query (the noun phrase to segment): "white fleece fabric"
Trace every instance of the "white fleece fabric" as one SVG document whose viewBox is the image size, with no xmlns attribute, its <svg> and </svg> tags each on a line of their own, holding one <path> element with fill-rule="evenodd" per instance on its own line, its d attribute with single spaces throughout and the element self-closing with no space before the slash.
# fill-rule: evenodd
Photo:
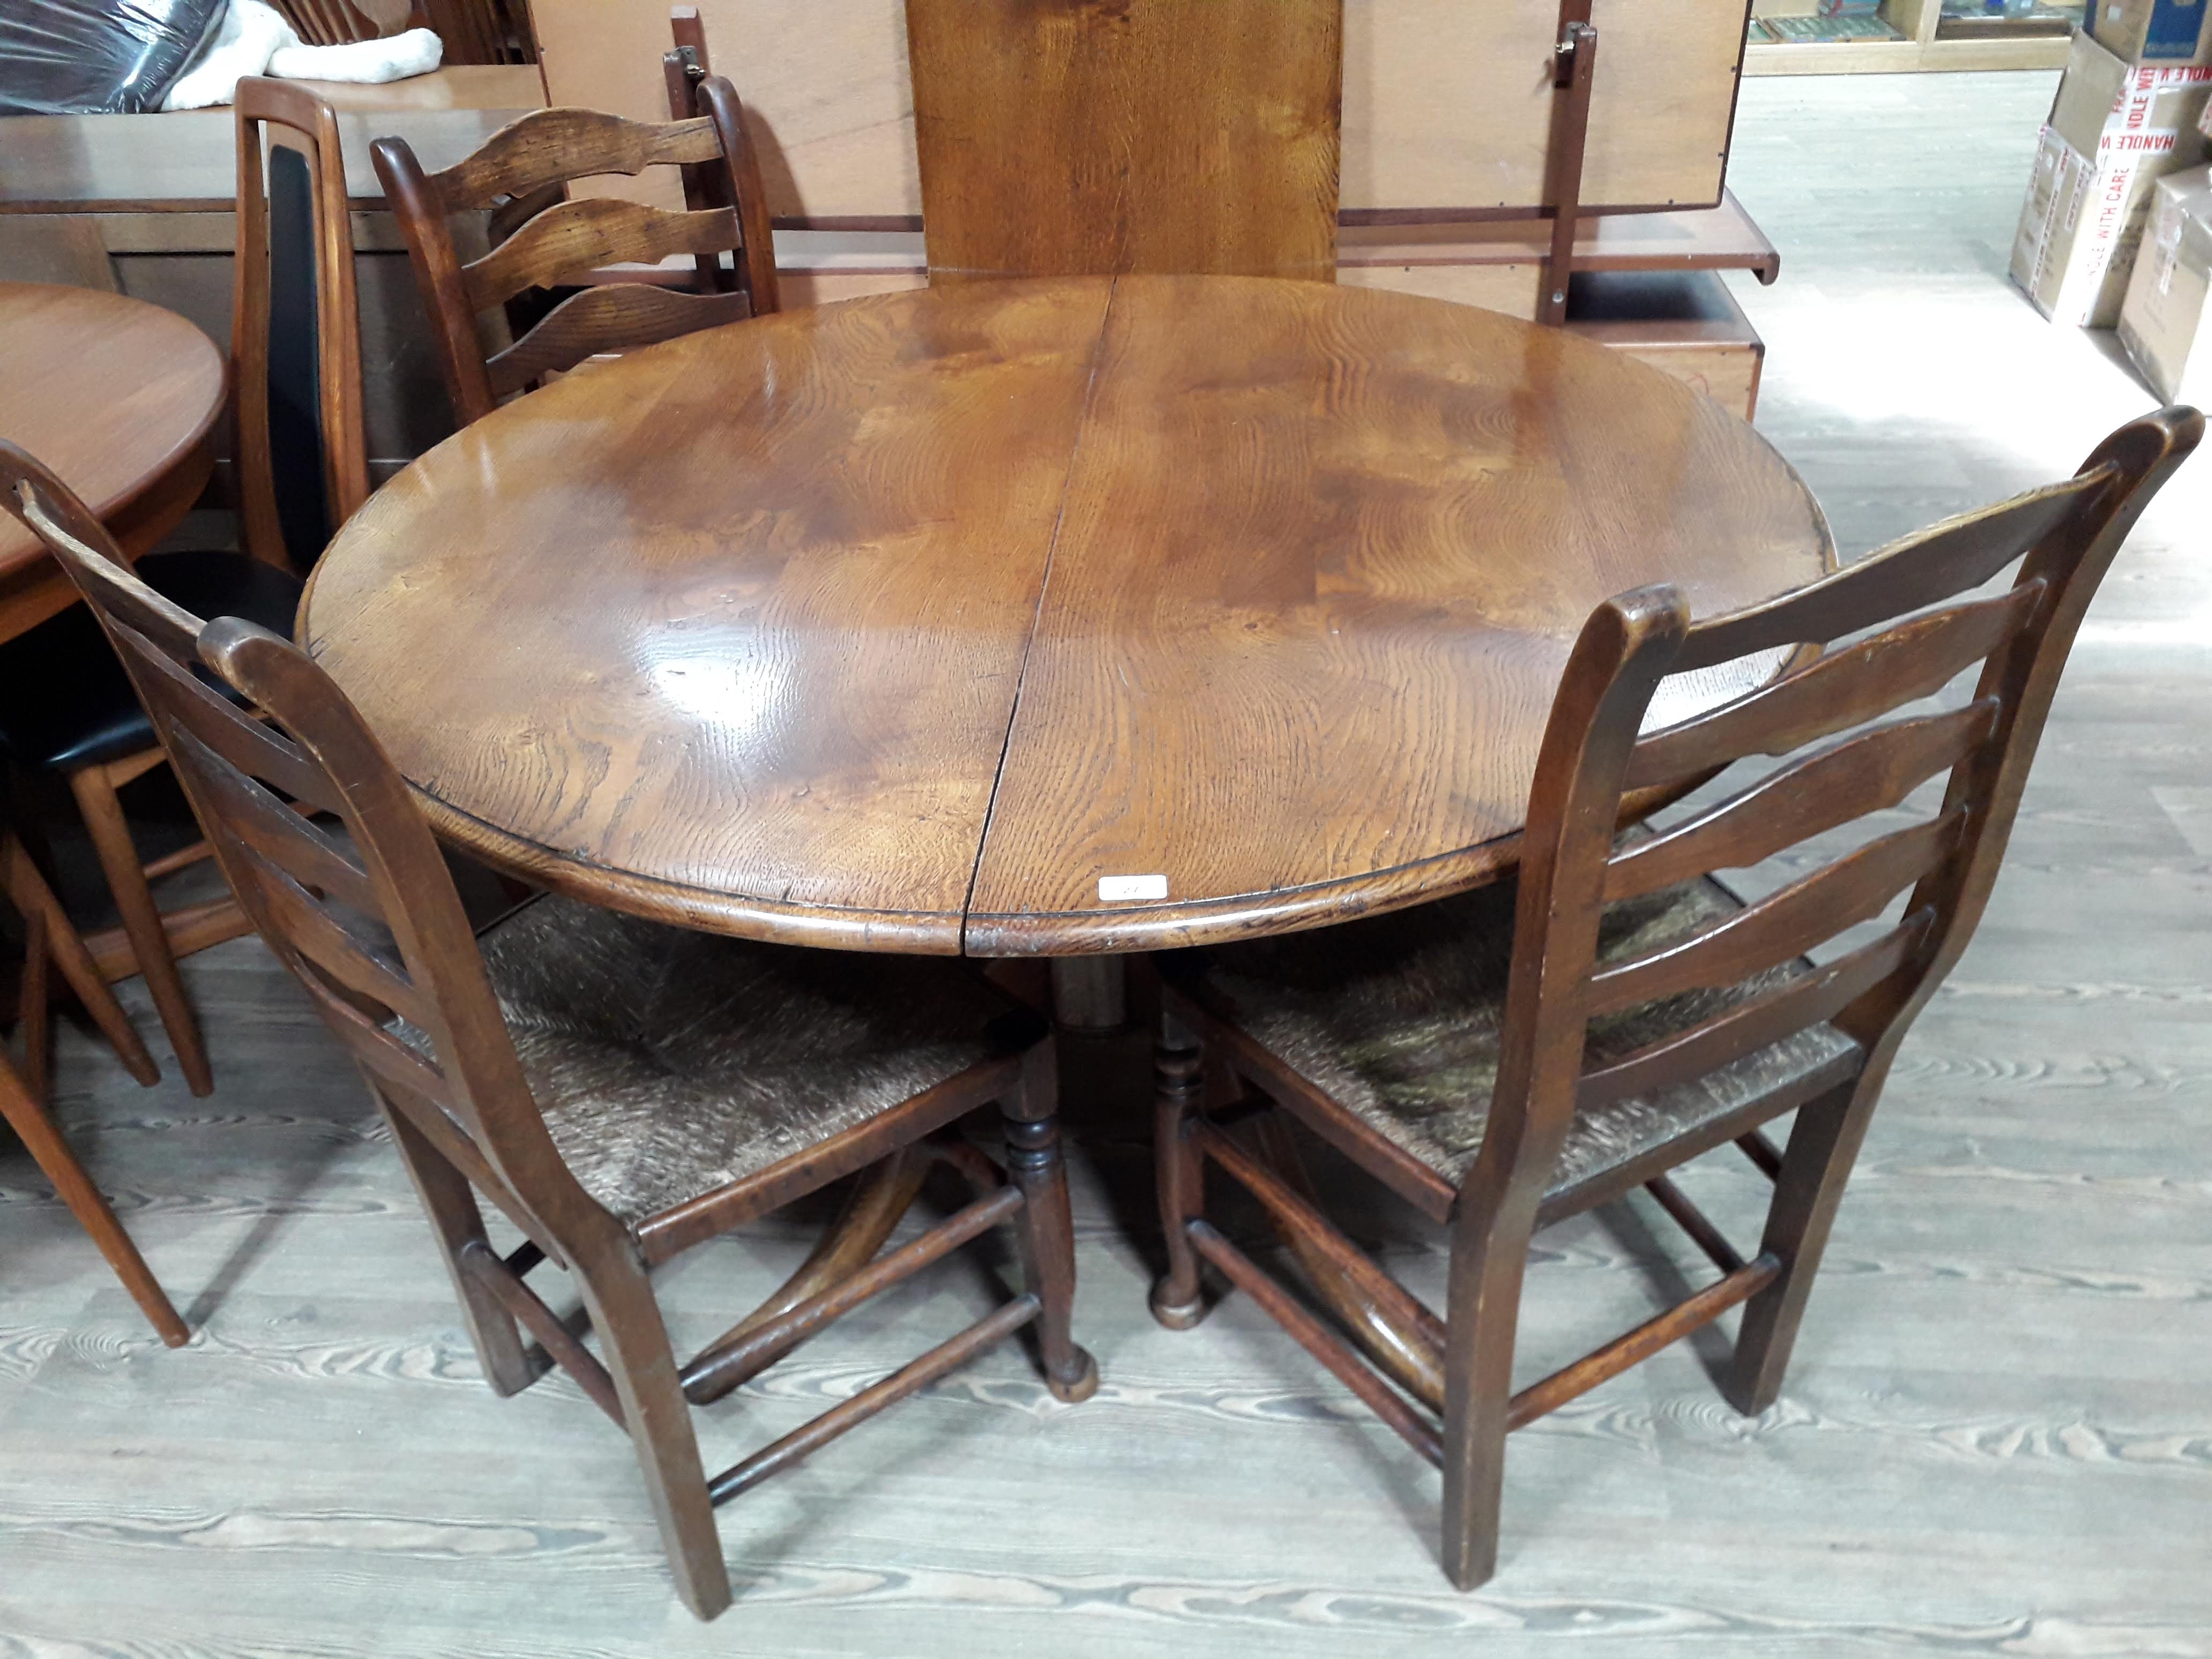
<svg viewBox="0 0 2212 1659">
<path fill-rule="evenodd" d="M 442 59 L 442 41 L 434 31 L 420 27 L 386 39 L 333 46 L 305 46 L 283 17 L 263 0 L 230 0 L 216 33 L 170 88 L 161 106 L 166 111 L 198 109 L 232 103 L 239 80 L 252 76 L 359 83 L 381 83 L 436 70 Z"/>
</svg>

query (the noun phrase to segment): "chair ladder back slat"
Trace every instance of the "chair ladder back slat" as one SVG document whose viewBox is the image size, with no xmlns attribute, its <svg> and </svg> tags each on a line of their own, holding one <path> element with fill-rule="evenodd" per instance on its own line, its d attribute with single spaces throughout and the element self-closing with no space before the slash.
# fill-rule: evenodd
<svg viewBox="0 0 2212 1659">
<path fill-rule="evenodd" d="M 36 489 L 34 479 L 12 465 L 9 455 L 0 450 L 0 489 L 7 489 L 25 524 L 51 547 L 67 548 L 75 563 L 100 590 L 106 608 L 143 635 L 147 648 L 158 653 L 167 649 L 190 653 L 198 619 L 141 581 L 118 555 L 111 559 L 103 550 L 113 544 L 104 527 L 81 510 L 73 499 L 60 501 Z"/>
<path fill-rule="evenodd" d="M 1954 807 L 1935 818 L 1879 838 L 1707 928 L 1626 962 L 1603 966 L 1588 978 L 1585 1006 L 1592 1016 L 1613 1013 L 1692 990 L 1726 988 L 1780 965 L 1850 927 L 1874 918 L 1895 897 L 1923 879 L 1960 848 L 1970 817 L 1965 807 Z"/>
<path fill-rule="evenodd" d="M 566 1268 L 567 1258 L 547 1224 L 526 1205 L 497 1170 L 486 1161 L 476 1139 L 476 1132 L 446 1103 L 449 1092 L 440 1080 L 429 1090 L 408 1080 L 400 1067 L 377 1073 L 371 1085 L 390 1110 L 401 1115 L 434 1143 L 440 1153 L 458 1168 L 554 1265 Z M 413 1051 L 401 1048 L 394 1052 L 411 1055 Z"/>
<path fill-rule="evenodd" d="M 736 211 L 726 207 L 678 214 L 619 198 L 590 198 L 562 203 L 540 211 L 487 255 L 462 267 L 465 289 L 473 307 L 483 311 L 532 287 L 550 287 L 605 264 L 621 262 L 654 264 L 673 254 L 708 255 L 733 251 L 739 242 Z"/>
<path fill-rule="evenodd" d="M 751 316 L 750 296 L 742 292 L 700 295 L 644 284 L 621 283 L 587 289 L 566 299 L 523 337 L 490 358 L 484 367 L 495 396 L 521 390 L 547 373 L 567 370 L 601 352 L 652 343 Z"/>
<path fill-rule="evenodd" d="M 179 722 L 173 735 L 177 742 L 192 744 L 206 750 L 202 763 L 237 778 L 237 786 L 228 790 L 222 806 L 229 831 L 259 858 L 286 873 L 310 891 L 324 893 L 360 913 L 375 915 L 383 908 L 369 872 L 353 860 L 331 836 L 297 811 L 282 805 L 267 790 L 253 787 L 224 757 L 204 744 Z"/>
<path fill-rule="evenodd" d="M 1678 725 L 1642 737 L 1630 762 L 1626 787 L 1635 789 L 1670 784 L 1755 754 L 1778 756 L 1864 723 L 1903 705 L 1932 696 L 1972 665 L 1984 659 L 2027 624 L 2048 589 L 2039 580 L 2020 580 L 2002 594 L 1927 613 L 1825 654 L 1760 690 Z"/>
<path fill-rule="evenodd" d="M 1577 1085 L 1577 1106 L 1585 1111 L 1695 1079 L 1837 1015 L 1871 989 L 1912 963 L 1932 932 L 1934 911 L 1924 908 L 1912 912 L 1899 926 L 1846 955 L 1584 1074 Z"/>
<path fill-rule="evenodd" d="M 159 730 L 186 732 L 234 768 L 320 811 L 340 812 L 343 799 L 314 763 L 266 725 L 222 698 L 205 699 L 191 694 L 201 689 L 194 677 L 137 631 L 111 619 L 110 631 L 126 648 L 126 663 L 140 670 L 158 690 L 149 699 Z"/>
<path fill-rule="evenodd" d="M 435 1021 L 427 997 L 422 994 L 395 955 L 374 939 L 364 937 L 333 914 L 287 871 L 241 839 L 230 851 L 238 866 L 252 872 L 257 896 L 289 946 L 331 980 L 423 1028 Z"/>
<path fill-rule="evenodd" d="M 1774 646 L 1836 640 L 1978 587 L 2064 526 L 2106 489 L 2116 476 L 2110 467 L 2100 467 L 1901 539 L 1822 579 L 1781 598 L 1693 627 L 1675 665 L 1678 672 L 1704 668 Z"/>
<path fill-rule="evenodd" d="M 437 199 L 447 212 L 487 208 L 501 197 L 525 196 L 544 186 L 586 177 L 617 174 L 635 176 L 650 165 L 709 162 L 720 157 L 720 143 L 710 118 L 700 117 L 679 122 L 648 124 L 592 109 L 558 107 L 531 112 L 498 131 L 471 155 L 426 178 Z"/>
<path fill-rule="evenodd" d="M 500 199 L 488 213 L 484 225 L 487 246 L 495 247 L 503 244 L 539 216 L 569 200 L 565 185 L 558 183 L 541 186 L 538 190 Z"/>
<path fill-rule="evenodd" d="M 367 1012 L 314 973 L 302 971 L 299 964 L 287 962 L 356 1064 L 372 1075 L 378 1088 L 401 1088 L 422 1100 L 453 1103 L 438 1108 L 441 1113 L 466 1109 L 451 1080 L 432 1059 L 394 1038 L 386 1023 Z M 481 1132 L 472 1127 L 454 1133 L 471 1136 Z"/>
<path fill-rule="evenodd" d="M 1746 869 L 1815 836 L 1901 803 L 1923 782 L 1966 759 L 1996 732 L 2002 707 L 1994 697 L 1981 699 L 1957 710 L 1878 726 L 1778 769 L 1691 820 L 1618 853 L 1607 865 L 1604 892 L 1607 902 L 1644 895 L 1714 871 Z"/>
</svg>

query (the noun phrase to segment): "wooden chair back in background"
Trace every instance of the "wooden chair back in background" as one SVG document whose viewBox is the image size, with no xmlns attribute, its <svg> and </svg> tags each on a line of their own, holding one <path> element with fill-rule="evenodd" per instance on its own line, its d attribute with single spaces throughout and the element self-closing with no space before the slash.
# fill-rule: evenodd
<svg viewBox="0 0 2212 1659">
<path fill-rule="evenodd" d="M 368 489 L 355 254 L 341 144 L 334 112 L 325 101 L 295 83 L 263 77 L 242 79 L 235 96 L 239 212 L 232 352 L 243 545 L 257 559 L 302 574 L 313 566 L 332 533 L 367 498 Z"/>
<path fill-rule="evenodd" d="M 381 138 L 371 148 L 375 167 L 404 233 L 460 424 L 479 419 L 506 397 L 599 353 L 633 348 L 779 309 L 773 242 L 757 169 L 734 90 L 726 78 L 708 76 L 696 89 L 702 116 L 666 124 L 644 124 L 586 109 L 538 110 L 501 130 L 471 156 L 434 174 L 425 173 L 404 139 Z M 701 288 L 690 293 L 646 282 L 601 282 L 568 296 L 507 344 L 486 350 L 477 319 L 530 290 L 579 283 L 611 264 L 657 262 L 683 253 L 700 258 Z M 687 209 L 680 214 L 616 198 L 564 198 L 570 181 L 666 164 L 683 169 Z M 454 240 L 453 216 L 490 209 L 490 252 L 465 263 Z"/>
<path fill-rule="evenodd" d="M 907 26 L 930 281 L 1126 273 L 1257 275 L 1335 280 L 1344 0 L 1127 0 L 1121 4 L 1036 3 L 1036 0 L 906 0 Z"/>
</svg>

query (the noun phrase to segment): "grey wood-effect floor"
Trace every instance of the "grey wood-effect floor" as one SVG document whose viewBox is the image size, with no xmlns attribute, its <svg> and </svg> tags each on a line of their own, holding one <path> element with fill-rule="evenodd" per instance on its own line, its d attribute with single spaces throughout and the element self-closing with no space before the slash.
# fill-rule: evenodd
<svg viewBox="0 0 2212 1659">
<path fill-rule="evenodd" d="M 565 1380 L 501 1402 L 483 1388 L 408 1188 L 358 1085 L 297 995 L 250 939 L 190 964 L 219 1080 L 212 1099 L 137 1088 L 90 1042 L 70 1041 L 58 1086 L 64 1123 L 200 1333 L 186 1351 L 161 1350 L 17 1148 L 0 1149 L 0 1655 L 329 1656 L 1424 1654 L 2212 1656 L 2212 613 L 2204 539 L 2212 464 L 2200 459 L 2144 521 L 2075 651 L 1993 906 L 1976 945 L 1906 1046 L 1846 1203 L 1782 1403 L 1754 1422 L 1726 1409 L 1705 1372 L 1717 1338 L 1676 1347 L 1514 1438 L 1501 1571 L 1480 1594 L 1452 1594 L 1434 1564 L 1437 1479 L 1240 1297 L 1182 1335 L 1144 1315 L 1153 1249 L 1142 1103 L 1112 1096 L 1126 1044 L 1078 1067 L 1097 1085 L 1073 1105 L 1080 1329 L 1106 1379 L 1090 1405 L 1055 1405 L 1015 1349 L 1001 1349 L 722 1513 L 738 1605 L 703 1628 L 675 1603 L 625 1443 Z M 1782 283 L 1741 296 L 1771 345 L 1760 423 L 1805 472 L 1848 550 L 2066 471 L 2149 397 L 2087 337 L 2045 325 L 2004 282 L 2006 252 L 2051 80 L 2041 75 L 1757 80 L 1746 86 L 1732 183 L 1786 255 Z M 1567 1358 L 1704 1276 L 1656 1212 L 1631 1204 L 1544 1235 L 1524 1320 L 1524 1374 Z M 844 1322 L 708 1419 L 710 1461 L 778 1433 L 972 1317 L 991 1292 L 957 1263 Z M 805 1216 L 698 1252 L 668 1276 L 680 1340 L 708 1335 L 798 1260 Z M 1342 1184 L 1355 1229 L 1419 1290 L 1441 1291 L 1438 1237 Z M 1713 1159 L 1688 1184 L 1747 1242 L 1760 1194 L 1747 1165 Z"/>
</svg>

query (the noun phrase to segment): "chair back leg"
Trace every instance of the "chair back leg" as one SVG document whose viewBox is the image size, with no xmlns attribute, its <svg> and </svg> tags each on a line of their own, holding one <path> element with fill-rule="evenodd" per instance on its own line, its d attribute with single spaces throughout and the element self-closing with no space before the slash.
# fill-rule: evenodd
<svg viewBox="0 0 2212 1659">
<path fill-rule="evenodd" d="M 211 1093 L 213 1085 L 209 1063 L 193 1011 L 179 973 L 170 940 L 113 786 L 103 767 L 94 765 L 70 774 L 70 783 L 142 974 L 191 1094 L 201 1097 Z"/>
<path fill-rule="evenodd" d="M 404 1112 L 394 1108 L 372 1084 L 371 1089 L 392 1132 L 393 1142 L 431 1224 L 461 1307 L 464 1320 L 488 1382 L 496 1395 L 507 1397 L 528 1387 L 542 1373 L 530 1361 L 517 1320 L 487 1288 L 480 1276 L 466 1269 L 463 1252 L 473 1244 L 489 1249 L 480 1208 L 468 1181 L 428 1140 Z"/>
<path fill-rule="evenodd" d="M 1745 1304 L 1736 1345 L 1722 1389 L 1735 1408 L 1750 1416 L 1760 1413 L 1777 1400 L 1838 1205 L 1889 1069 L 1883 1055 L 1856 1080 L 1804 1106 L 1797 1114 L 1778 1171 L 1760 1249 L 1783 1263 L 1779 1276 Z"/>
</svg>

